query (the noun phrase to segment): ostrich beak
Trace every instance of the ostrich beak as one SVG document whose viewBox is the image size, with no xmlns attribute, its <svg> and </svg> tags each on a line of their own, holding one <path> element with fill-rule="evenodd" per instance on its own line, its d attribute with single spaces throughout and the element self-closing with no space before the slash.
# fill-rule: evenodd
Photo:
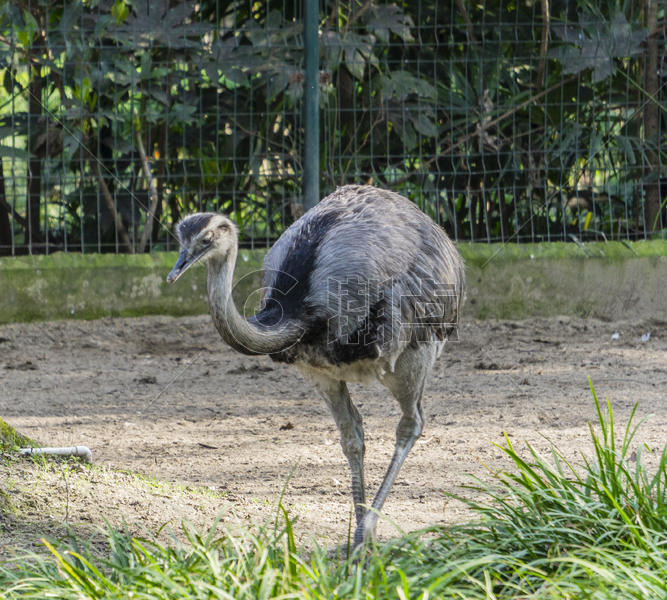
<svg viewBox="0 0 667 600">
<path fill-rule="evenodd" d="M 173 268 L 167 276 L 167 283 L 174 283 L 179 277 L 199 260 L 205 253 L 205 251 L 199 253 L 193 256 L 189 255 L 187 249 L 183 248 L 180 252 L 179 256 Z"/>
</svg>

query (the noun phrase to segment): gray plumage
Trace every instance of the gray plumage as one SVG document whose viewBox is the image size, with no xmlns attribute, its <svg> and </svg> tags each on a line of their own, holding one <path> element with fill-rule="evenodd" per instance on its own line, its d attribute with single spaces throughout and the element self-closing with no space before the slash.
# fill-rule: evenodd
<svg viewBox="0 0 667 600">
<path fill-rule="evenodd" d="M 421 432 L 423 424 L 422 397 L 425 381 L 451 330 L 455 327 L 464 295 L 464 271 L 461 257 L 443 230 L 408 200 L 398 194 L 369 186 L 351 186 L 339 188 L 289 227 L 267 254 L 263 266 L 261 311 L 247 320 L 238 313 L 231 298 L 232 277 L 237 255 L 238 238 L 234 224 L 221 214 L 201 213 L 184 218 L 176 229 L 183 250 L 167 281 L 174 281 L 190 266 L 203 259 L 208 265 L 208 296 L 213 320 L 224 341 L 245 354 L 269 354 L 272 359 L 295 364 L 327 402 L 341 434 L 341 443 L 352 472 L 352 490 L 357 522 L 355 546 L 374 534 L 378 513 L 404 460 Z M 399 402 L 403 413 L 397 431 L 395 451 L 384 479 L 369 509 L 366 503 L 363 469 L 364 448 L 362 420 L 349 396 L 346 381 L 365 381 L 376 378 L 386 386 Z"/>
</svg>

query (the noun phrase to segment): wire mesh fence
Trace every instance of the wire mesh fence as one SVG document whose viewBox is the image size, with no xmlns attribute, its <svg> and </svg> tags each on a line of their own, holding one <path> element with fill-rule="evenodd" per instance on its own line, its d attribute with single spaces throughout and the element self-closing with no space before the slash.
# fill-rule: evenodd
<svg viewBox="0 0 667 600">
<path fill-rule="evenodd" d="M 665 56 L 665 4 L 649 0 L 631 3 L 545 0 L 527 3 L 418 0 L 400 2 L 320 0 L 319 5 L 319 185 L 323 194 L 344 183 L 364 182 L 394 189 L 411 198 L 458 240 L 494 242 L 584 239 L 639 239 L 663 235 L 667 220 L 667 60 Z M 173 248 L 172 226 L 180 217 L 195 210 L 224 211 L 238 223 L 244 245 L 267 246 L 303 211 L 304 133 L 304 53 L 303 2 L 294 0 L 166 2 L 162 0 L 4 0 L 0 7 L 0 252 L 140 252 Z"/>
</svg>

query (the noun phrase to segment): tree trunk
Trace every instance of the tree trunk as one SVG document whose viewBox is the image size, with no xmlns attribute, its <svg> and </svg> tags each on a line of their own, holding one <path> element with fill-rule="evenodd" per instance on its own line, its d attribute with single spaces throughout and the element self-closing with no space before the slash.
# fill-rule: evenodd
<svg viewBox="0 0 667 600">
<path fill-rule="evenodd" d="M 36 74 L 29 85 L 29 122 L 30 148 L 32 155 L 28 162 L 27 185 L 27 195 L 26 214 L 28 227 L 26 233 L 26 242 L 31 253 L 33 250 L 33 244 L 41 240 L 40 225 L 41 182 L 42 160 L 34 150 L 33 146 L 42 113 L 42 89 L 43 83 L 40 75 Z"/>
<path fill-rule="evenodd" d="M 3 163 L 0 158 L 0 255 L 7 255 L 11 254 L 12 248 L 12 234 L 8 206 L 6 199 L 5 180 L 4 178 Z"/>
<path fill-rule="evenodd" d="M 155 178 L 158 192 L 158 197 L 162 200 L 158 203 L 154 217 L 156 224 L 152 231 L 151 240 L 151 244 L 155 245 L 158 241 L 161 225 L 161 220 L 164 209 L 164 190 L 165 168 L 167 157 L 166 138 L 167 140 L 167 130 L 166 125 L 160 129 L 160 131 L 157 137 L 158 157 L 156 157 L 156 163 L 157 169 Z"/>
<path fill-rule="evenodd" d="M 92 170 L 97 176 L 99 186 L 108 209 L 114 220 L 118 234 L 128 253 L 134 253 L 134 248 L 120 215 L 116 209 L 114 200 L 108 187 L 102 175 L 99 158 L 91 155 L 90 162 Z"/>
<path fill-rule="evenodd" d="M 655 147 L 658 140 L 660 110 L 656 101 L 659 93 L 658 68 L 658 39 L 654 32 L 657 28 L 658 0 L 645 0 L 644 6 L 648 31 L 652 33 L 649 37 L 647 42 L 645 62 L 645 76 L 644 125 L 644 143 L 648 145 L 646 153 L 648 164 L 647 180 L 645 184 L 645 196 L 644 227 L 646 235 L 656 230 L 659 224 L 660 198 L 660 167 L 658 154 Z"/>
</svg>

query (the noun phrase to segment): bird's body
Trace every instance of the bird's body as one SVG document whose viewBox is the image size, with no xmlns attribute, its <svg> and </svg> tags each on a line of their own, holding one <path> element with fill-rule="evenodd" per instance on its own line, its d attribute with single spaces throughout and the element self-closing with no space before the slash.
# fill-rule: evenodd
<svg viewBox="0 0 667 600">
<path fill-rule="evenodd" d="M 222 337 L 235 349 L 248 354 L 268 354 L 275 360 L 294 364 L 313 383 L 328 404 L 341 433 L 341 443 L 352 470 L 352 488 L 358 525 L 355 535 L 355 545 L 373 533 L 379 511 L 405 458 L 424 425 L 421 401 L 425 380 L 449 333 L 457 323 L 465 285 L 462 259 L 445 233 L 410 201 L 395 193 L 368 186 L 344 186 L 326 198 L 289 227 L 266 255 L 263 268 L 261 310 L 247 321 L 238 313 L 231 299 L 232 276 L 237 254 L 237 239 L 234 225 L 223 216 L 205 212 L 187 217 L 177 227 L 183 251 L 168 280 L 173 280 L 201 258 L 207 261 L 209 298 L 213 320 Z M 363 473 L 364 444 L 361 417 L 351 401 L 345 382 L 376 379 L 390 389 L 404 412 L 397 431 L 396 449 L 384 480 L 369 511 L 366 506 Z"/>
</svg>

